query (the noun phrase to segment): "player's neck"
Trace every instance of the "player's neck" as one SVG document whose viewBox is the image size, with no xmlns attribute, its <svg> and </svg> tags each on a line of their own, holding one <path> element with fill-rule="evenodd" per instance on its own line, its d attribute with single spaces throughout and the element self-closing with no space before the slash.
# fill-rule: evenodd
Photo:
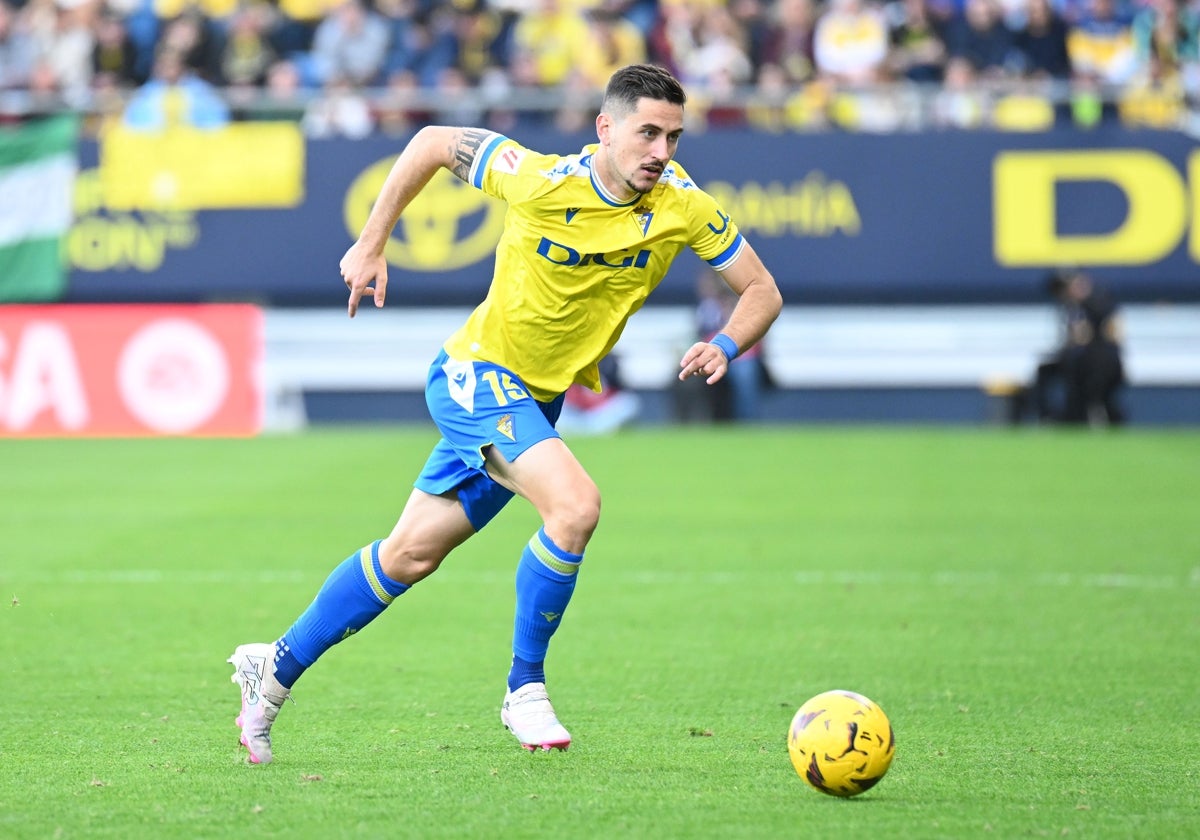
<svg viewBox="0 0 1200 840">
<path fill-rule="evenodd" d="M 616 172 L 606 155 L 596 155 L 595 175 L 600 184 L 613 200 L 620 204 L 632 202 L 639 194 L 631 185 Z"/>
</svg>

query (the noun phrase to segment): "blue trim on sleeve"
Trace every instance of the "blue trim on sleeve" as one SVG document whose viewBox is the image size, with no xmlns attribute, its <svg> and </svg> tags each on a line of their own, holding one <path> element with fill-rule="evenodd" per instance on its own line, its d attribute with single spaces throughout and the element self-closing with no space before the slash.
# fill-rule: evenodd
<svg viewBox="0 0 1200 840">
<path fill-rule="evenodd" d="M 508 140 L 506 136 L 496 133 L 493 138 L 476 158 L 470 174 L 470 182 L 474 187 L 482 189 L 483 173 L 499 145 Z"/>
<path fill-rule="evenodd" d="M 722 252 L 712 259 L 707 260 L 708 264 L 716 270 L 722 270 L 732 264 L 738 257 L 745 244 L 745 238 L 739 233 L 731 244 Z"/>
</svg>

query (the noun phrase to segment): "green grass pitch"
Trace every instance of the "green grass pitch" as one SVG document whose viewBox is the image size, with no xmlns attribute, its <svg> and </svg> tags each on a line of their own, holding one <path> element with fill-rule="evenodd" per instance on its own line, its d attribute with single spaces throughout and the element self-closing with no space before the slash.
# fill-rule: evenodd
<svg viewBox="0 0 1200 840">
<path fill-rule="evenodd" d="M 570 442 L 605 494 L 602 520 L 547 666 L 553 700 L 575 739 L 568 753 L 524 753 L 497 720 L 508 661 L 514 561 L 538 522 L 521 500 L 359 635 L 334 648 L 297 686 L 275 729 L 275 764 L 248 766 L 233 724 L 239 701 L 225 659 L 237 643 L 273 640 L 305 606 L 335 563 L 390 528 L 435 435 L 422 428 L 329 430 L 248 440 L 0 440 L 0 838 L 369 838 L 1200 837 L 1200 431 L 1132 430 L 1110 433 L 994 429 L 868 428 L 654 429 Z M 892 718 L 898 750 L 889 774 L 874 790 L 849 801 L 808 790 L 789 764 L 785 733 L 795 709 L 813 693 L 848 688 L 873 697 Z"/>
</svg>

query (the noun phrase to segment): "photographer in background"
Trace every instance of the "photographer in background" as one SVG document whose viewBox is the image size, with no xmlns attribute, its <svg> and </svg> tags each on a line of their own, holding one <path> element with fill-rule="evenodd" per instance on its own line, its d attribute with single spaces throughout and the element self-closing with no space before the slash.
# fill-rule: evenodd
<svg viewBox="0 0 1200 840">
<path fill-rule="evenodd" d="M 1122 333 L 1117 304 L 1106 291 L 1097 287 L 1090 276 L 1078 269 L 1065 269 L 1052 272 L 1046 278 L 1046 289 L 1060 304 L 1062 316 L 1062 339 L 1060 347 L 1038 366 L 1034 387 L 1034 405 L 1040 422 L 1101 425 L 1121 425 L 1126 419 L 1118 401 L 1119 391 L 1125 380 L 1122 359 Z"/>
</svg>

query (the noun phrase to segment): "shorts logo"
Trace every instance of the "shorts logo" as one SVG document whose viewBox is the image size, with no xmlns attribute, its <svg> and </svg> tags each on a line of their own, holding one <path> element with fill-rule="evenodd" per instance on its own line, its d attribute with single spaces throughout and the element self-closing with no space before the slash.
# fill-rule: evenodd
<svg viewBox="0 0 1200 840">
<path fill-rule="evenodd" d="M 496 427 L 499 432 L 510 439 L 515 441 L 513 425 L 513 414 L 504 414 L 497 422 Z"/>
<path fill-rule="evenodd" d="M 448 393 L 451 398 L 469 412 L 473 412 L 474 396 L 476 381 L 473 363 L 469 361 L 452 360 L 448 361 L 442 366 L 448 380 Z"/>
</svg>

